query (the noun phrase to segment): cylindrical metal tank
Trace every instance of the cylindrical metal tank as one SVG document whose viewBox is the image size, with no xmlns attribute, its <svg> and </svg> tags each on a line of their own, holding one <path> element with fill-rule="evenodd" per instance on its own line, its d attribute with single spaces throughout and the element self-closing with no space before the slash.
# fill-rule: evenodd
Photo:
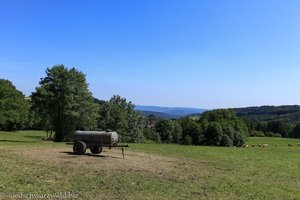
<svg viewBox="0 0 300 200">
<path fill-rule="evenodd" d="M 85 142 L 86 143 L 97 143 L 102 146 L 111 146 L 117 144 L 118 140 L 118 134 L 115 132 L 96 131 L 76 131 L 74 134 L 74 142 L 81 141 Z"/>
</svg>

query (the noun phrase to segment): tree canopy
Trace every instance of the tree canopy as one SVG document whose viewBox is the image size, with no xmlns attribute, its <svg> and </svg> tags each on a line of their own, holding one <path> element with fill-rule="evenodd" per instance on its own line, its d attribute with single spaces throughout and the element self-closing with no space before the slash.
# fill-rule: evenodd
<svg viewBox="0 0 300 200">
<path fill-rule="evenodd" d="M 207 112 L 202 115 L 199 121 L 203 128 L 204 138 L 205 138 L 204 142 L 206 145 L 221 146 L 241 146 L 243 145 L 248 134 L 248 130 L 246 125 L 243 120 L 239 119 L 236 115 L 234 111 L 230 109 L 219 109 Z"/>
<path fill-rule="evenodd" d="M 141 128 L 142 128 L 141 124 L 142 116 L 134 109 L 135 105 L 131 101 L 127 102 L 127 100 L 115 94 L 109 101 L 105 102 L 97 100 L 95 101 L 99 104 L 100 108 L 98 119 L 98 128 L 104 130 L 111 129 L 109 130 L 117 131 L 120 136 L 120 140 L 126 142 L 138 142 L 143 140 L 143 136 Z"/>
<path fill-rule="evenodd" d="M 29 108 L 28 103 L 25 99 L 25 96 L 19 91 L 16 88 L 10 81 L 2 79 L 0 79 L 0 129 L 5 130 L 9 130 L 20 129 L 24 127 L 28 119 L 28 112 Z"/>
<path fill-rule="evenodd" d="M 39 81 L 40 86 L 36 88 L 36 91 L 32 93 L 32 101 L 33 105 L 44 119 L 49 122 L 50 126 L 55 132 L 55 141 L 61 141 L 68 140 L 76 129 L 89 130 L 96 128 L 96 121 L 98 109 L 97 105 L 93 101 L 92 93 L 88 89 L 88 85 L 86 81 L 85 75 L 81 72 L 74 68 L 69 69 L 62 65 L 55 65 L 54 67 L 46 69 L 46 76 Z"/>
<path fill-rule="evenodd" d="M 182 135 L 182 130 L 180 126 L 177 121 L 173 120 L 170 120 L 164 119 L 157 122 L 155 130 L 159 133 L 161 141 L 165 143 L 179 143 L 181 139 Z"/>
</svg>

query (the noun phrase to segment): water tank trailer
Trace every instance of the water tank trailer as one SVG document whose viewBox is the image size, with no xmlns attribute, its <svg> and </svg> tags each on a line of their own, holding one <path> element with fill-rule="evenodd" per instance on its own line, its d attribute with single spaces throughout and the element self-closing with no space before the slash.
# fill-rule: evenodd
<svg viewBox="0 0 300 200">
<path fill-rule="evenodd" d="M 110 147 L 108 148 L 117 147 L 122 147 L 123 158 L 124 156 L 124 152 L 123 147 L 130 147 L 127 145 L 118 145 L 119 140 L 117 132 L 109 131 L 77 131 L 74 133 L 73 140 L 73 152 L 76 154 L 81 155 L 85 153 L 87 149 L 90 149 L 91 153 L 95 154 L 99 154 L 102 152 L 102 148 L 105 147 Z"/>
</svg>

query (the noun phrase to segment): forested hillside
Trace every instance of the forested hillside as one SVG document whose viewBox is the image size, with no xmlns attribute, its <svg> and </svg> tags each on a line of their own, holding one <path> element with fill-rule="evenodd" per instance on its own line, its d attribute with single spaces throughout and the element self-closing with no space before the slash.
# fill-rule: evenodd
<svg viewBox="0 0 300 200">
<path fill-rule="evenodd" d="M 284 106 L 269 106 L 253 107 L 241 108 L 237 108 L 233 109 L 236 111 L 238 117 L 240 117 L 248 119 L 257 122 L 262 122 L 279 121 L 285 123 L 293 124 L 297 124 L 300 120 L 300 106 L 296 105 L 292 105 L 290 106 L 286 105 Z"/>
<path fill-rule="evenodd" d="M 281 137 L 285 137 L 300 138 L 300 106 L 296 105 L 286 105 L 284 106 L 266 106 L 256 107 L 238 108 L 234 109 L 238 117 L 242 118 L 246 123 L 251 136 L 262 136 Z"/>
<path fill-rule="evenodd" d="M 146 117 L 147 117 L 151 115 L 152 115 L 158 118 L 164 119 L 168 119 L 181 118 L 178 116 L 170 115 L 165 113 L 159 112 L 149 111 L 141 110 L 137 110 L 140 114 Z"/>
</svg>

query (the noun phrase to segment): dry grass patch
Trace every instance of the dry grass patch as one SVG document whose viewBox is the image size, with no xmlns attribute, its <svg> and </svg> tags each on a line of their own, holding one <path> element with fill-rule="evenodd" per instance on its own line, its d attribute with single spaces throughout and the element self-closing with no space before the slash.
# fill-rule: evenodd
<svg viewBox="0 0 300 200">
<path fill-rule="evenodd" d="M 73 167 L 83 167 L 89 169 L 99 169 L 107 171 L 114 171 L 118 170 L 125 171 L 142 171 L 153 173 L 160 174 L 172 171 L 186 165 L 184 161 L 173 158 L 146 153 L 131 152 L 125 150 L 125 159 L 122 158 L 122 154 L 120 149 L 103 149 L 103 151 L 100 155 L 96 155 L 89 153 L 80 156 L 73 154 L 71 150 L 71 146 L 66 147 L 55 148 L 43 147 L 36 147 L 20 149 L 16 149 L 9 152 L 27 159 L 46 162 L 49 164 L 62 165 L 64 166 L 69 165 Z"/>
</svg>

